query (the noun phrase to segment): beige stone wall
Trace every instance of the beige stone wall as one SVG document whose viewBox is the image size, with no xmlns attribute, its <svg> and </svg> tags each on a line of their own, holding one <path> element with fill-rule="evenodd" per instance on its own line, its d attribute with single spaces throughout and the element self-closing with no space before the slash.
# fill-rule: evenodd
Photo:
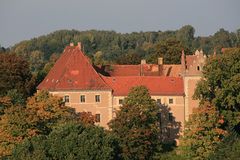
<svg viewBox="0 0 240 160">
<path fill-rule="evenodd" d="M 198 82 L 199 80 L 200 82 L 201 76 L 187 76 L 185 77 L 184 78 L 184 83 L 185 99 L 185 120 L 187 121 L 189 117 L 190 113 L 191 115 L 192 113 L 193 108 L 195 108 L 199 106 L 199 101 L 197 100 L 193 100 L 193 97 L 196 86 Z"/>
<path fill-rule="evenodd" d="M 107 123 L 112 119 L 113 113 L 112 115 L 113 110 L 112 105 L 112 95 L 111 91 L 58 91 L 60 92 L 55 91 L 54 92 L 50 92 L 51 94 L 63 97 L 67 95 L 69 96 L 69 103 L 66 103 L 66 105 L 71 107 L 75 108 L 77 112 L 81 112 L 85 111 L 86 112 L 90 112 L 94 115 L 96 114 L 100 114 L 100 123 L 96 123 L 96 124 L 107 128 Z M 85 95 L 85 102 L 83 103 L 80 102 L 80 95 Z M 95 95 L 100 95 L 100 102 L 95 102 Z"/>
<path fill-rule="evenodd" d="M 121 104 L 119 104 L 119 99 L 124 100 L 124 96 L 113 96 L 111 91 L 59 91 L 49 92 L 58 96 L 63 97 L 67 95 L 69 96 L 69 103 L 66 103 L 66 105 L 75 108 L 77 112 L 90 112 L 94 115 L 99 113 L 101 115 L 101 119 L 100 123 L 96 123 L 96 124 L 106 128 L 108 128 L 107 124 L 115 115 L 115 111 L 120 109 Z M 176 139 L 177 140 L 181 130 L 184 128 L 185 114 L 191 112 L 192 108 L 188 109 L 185 108 L 184 103 L 186 101 L 183 96 L 150 96 L 155 100 L 161 99 L 161 105 L 159 105 L 161 108 L 161 126 L 163 134 L 163 139 L 168 140 Z M 195 86 L 195 81 L 190 80 L 186 82 L 189 84 L 187 89 L 191 89 Z M 95 102 L 95 95 L 100 95 L 102 101 L 98 102 Z M 85 94 L 85 102 L 83 103 L 80 102 L 80 96 Z M 188 100 L 188 104 L 193 102 L 189 99 L 189 95 L 194 92 L 189 91 Z M 169 119 L 169 113 L 172 113 L 172 120 Z M 172 103 L 168 103 L 170 99 L 172 99 Z"/>
</svg>

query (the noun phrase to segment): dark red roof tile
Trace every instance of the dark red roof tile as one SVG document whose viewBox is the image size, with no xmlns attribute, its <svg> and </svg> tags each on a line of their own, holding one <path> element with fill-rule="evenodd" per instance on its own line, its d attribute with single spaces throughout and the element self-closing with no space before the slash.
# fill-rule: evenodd
<svg viewBox="0 0 240 160">
<path fill-rule="evenodd" d="M 102 76 L 105 81 L 113 90 L 113 95 L 118 96 L 127 96 L 131 88 L 135 86 L 140 86 L 142 85 L 147 87 L 151 95 L 184 95 L 183 79 L 179 77 L 175 77 L 157 76 L 130 76 L 112 77 L 108 77 Z"/>
<path fill-rule="evenodd" d="M 111 90 L 111 88 L 103 81 L 101 77 L 95 70 L 92 66 L 88 59 L 79 48 L 80 47 L 71 46 L 67 46 L 69 47 L 66 47 L 63 53 L 43 81 L 39 84 L 38 89 L 55 90 Z"/>
</svg>

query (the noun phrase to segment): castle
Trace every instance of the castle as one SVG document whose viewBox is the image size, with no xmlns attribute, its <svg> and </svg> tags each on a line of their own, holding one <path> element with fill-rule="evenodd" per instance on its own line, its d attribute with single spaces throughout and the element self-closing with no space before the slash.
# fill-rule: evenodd
<svg viewBox="0 0 240 160">
<path fill-rule="evenodd" d="M 167 65 L 163 63 L 163 58 L 158 58 L 158 64 L 147 64 L 145 60 L 142 60 L 140 65 L 120 65 L 98 66 L 93 66 L 90 62 L 87 56 L 85 56 L 82 50 L 81 43 L 76 46 L 72 43 L 64 49 L 63 53 L 45 78 L 38 86 L 38 90 L 48 90 L 51 94 L 63 97 L 66 105 L 75 108 L 77 112 L 91 112 L 96 118 L 96 124 L 108 128 L 107 123 L 114 118 L 115 113 L 124 102 L 124 98 L 128 95 L 129 91 L 132 87 L 142 85 L 147 87 L 152 98 L 156 100 L 158 104 L 163 104 L 169 108 L 167 115 L 162 118 L 162 124 L 161 128 L 165 131 L 169 138 L 174 134 L 168 126 L 173 119 L 181 124 L 181 128 L 184 128 L 184 123 L 192 112 L 193 108 L 198 106 L 198 101 L 192 99 L 193 93 L 197 83 L 201 78 L 202 74 L 202 70 L 206 57 L 202 51 L 197 51 L 192 55 L 185 55 L 183 50 L 181 57 L 181 64 L 173 64 Z"/>
</svg>

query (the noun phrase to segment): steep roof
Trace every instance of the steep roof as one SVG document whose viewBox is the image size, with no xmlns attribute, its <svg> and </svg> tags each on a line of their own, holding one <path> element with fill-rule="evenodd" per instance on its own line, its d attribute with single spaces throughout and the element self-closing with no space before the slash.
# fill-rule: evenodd
<svg viewBox="0 0 240 160">
<path fill-rule="evenodd" d="M 57 61 L 53 67 L 43 81 L 39 84 L 38 89 L 55 90 L 111 90 L 111 88 L 105 83 L 101 77 L 95 70 L 92 66 L 87 57 L 84 55 L 79 46 L 67 46 L 64 51 L 60 58 Z"/>
<path fill-rule="evenodd" d="M 151 95 L 184 95 L 183 79 L 180 77 L 176 77 L 156 76 L 128 76 L 108 77 L 102 76 L 105 81 L 113 90 L 113 95 L 118 96 L 127 96 L 131 88 L 135 86 L 140 86 L 142 85 L 147 87 Z"/>
</svg>

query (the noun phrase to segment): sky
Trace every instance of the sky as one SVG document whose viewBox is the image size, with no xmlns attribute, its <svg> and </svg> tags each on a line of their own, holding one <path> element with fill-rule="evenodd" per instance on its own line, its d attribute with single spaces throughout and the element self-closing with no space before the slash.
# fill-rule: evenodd
<svg viewBox="0 0 240 160">
<path fill-rule="evenodd" d="M 0 0 L 0 45 L 4 47 L 9 47 L 21 41 L 47 34 L 60 29 L 74 29 L 82 31 L 91 29 L 104 30 L 113 30 L 117 32 L 125 33 L 145 31 L 157 31 L 176 30 L 187 24 L 192 25 L 195 29 L 195 36 L 206 36 L 211 35 L 218 31 L 221 28 L 233 32 L 240 28 L 240 0 Z"/>
</svg>

